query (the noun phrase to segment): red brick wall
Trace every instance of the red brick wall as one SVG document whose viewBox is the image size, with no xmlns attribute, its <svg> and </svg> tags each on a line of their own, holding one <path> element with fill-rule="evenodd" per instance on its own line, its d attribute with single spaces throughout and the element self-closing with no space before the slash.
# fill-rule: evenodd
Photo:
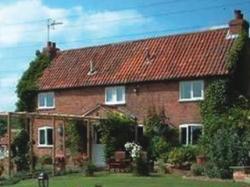
<svg viewBox="0 0 250 187">
<path fill-rule="evenodd" d="M 199 107 L 197 102 L 179 102 L 179 81 L 169 81 L 167 82 L 153 83 L 135 84 L 126 86 L 126 104 L 122 106 L 125 107 L 133 114 L 138 118 L 138 121 L 143 121 L 147 113 L 150 108 L 155 107 L 159 111 L 164 109 L 166 116 L 169 117 L 171 123 L 177 127 L 181 124 L 186 123 L 198 123 L 201 121 Z M 83 114 L 88 111 L 94 107 L 98 104 L 104 104 L 105 94 L 105 87 L 91 87 L 87 88 L 81 88 L 77 89 L 61 90 L 55 91 L 55 101 L 56 109 L 45 111 L 48 112 L 66 113 L 73 114 Z M 39 126 L 52 125 L 52 121 L 40 120 L 36 120 L 34 130 L 34 139 L 36 143 L 36 146 L 34 146 L 34 152 L 40 155 L 51 154 L 51 148 L 38 148 L 37 146 L 38 140 L 37 136 Z M 60 138 L 57 132 L 57 142 Z M 134 91 L 135 87 L 137 90 L 136 94 Z M 44 110 L 41 112 L 45 112 Z M 57 122 L 57 124 L 61 122 Z"/>
<path fill-rule="evenodd" d="M 191 123 L 200 122 L 200 114 L 199 109 L 198 102 L 179 102 L 179 81 L 167 81 L 169 82 L 155 83 L 149 83 L 129 85 L 126 86 L 126 104 L 122 106 L 125 107 L 138 118 L 139 121 L 143 121 L 143 120 L 147 113 L 148 109 L 154 107 L 158 110 L 164 109 L 167 117 L 169 117 L 171 122 L 177 127 L 183 123 Z M 64 113 L 75 114 L 83 114 L 94 107 L 98 104 L 104 104 L 105 94 L 105 87 L 90 87 L 88 88 L 81 88 L 72 90 L 60 90 L 55 92 L 56 108 L 53 110 L 48 111 L 50 112 Z M 137 93 L 134 92 L 135 87 L 137 89 Z"/>
</svg>

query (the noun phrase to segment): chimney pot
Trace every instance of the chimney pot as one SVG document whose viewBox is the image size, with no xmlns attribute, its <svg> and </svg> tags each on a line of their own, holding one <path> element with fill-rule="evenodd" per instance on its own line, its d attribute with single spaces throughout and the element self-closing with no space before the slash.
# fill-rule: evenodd
<svg viewBox="0 0 250 187">
<path fill-rule="evenodd" d="M 51 47 L 52 42 L 50 41 L 47 42 L 47 47 Z"/>
<path fill-rule="evenodd" d="M 248 31 L 249 27 L 249 23 L 245 20 L 243 19 L 243 15 L 241 11 L 242 10 L 236 10 L 234 11 L 235 17 L 235 18 L 229 22 L 229 32 L 230 36 L 235 36 L 239 34 L 243 31 L 249 32 Z"/>
<path fill-rule="evenodd" d="M 243 15 L 241 11 L 242 10 L 236 10 L 234 11 L 235 15 L 235 18 L 238 19 L 243 19 Z"/>
<path fill-rule="evenodd" d="M 52 59 L 54 58 L 59 50 L 60 49 L 56 48 L 56 43 L 54 42 L 48 41 L 47 43 L 47 47 L 43 48 L 43 54 L 47 55 L 48 56 Z"/>
</svg>

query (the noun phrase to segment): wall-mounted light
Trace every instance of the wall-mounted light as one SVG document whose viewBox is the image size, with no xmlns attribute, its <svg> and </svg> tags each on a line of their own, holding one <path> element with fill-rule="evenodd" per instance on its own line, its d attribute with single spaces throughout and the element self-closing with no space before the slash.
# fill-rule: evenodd
<svg viewBox="0 0 250 187">
<path fill-rule="evenodd" d="M 60 135 L 61 136 L 62 136 L 64 132 L 63 125 L 61 123 L 60 125 L 57 129 L 57 131 Z"/>
</svg>

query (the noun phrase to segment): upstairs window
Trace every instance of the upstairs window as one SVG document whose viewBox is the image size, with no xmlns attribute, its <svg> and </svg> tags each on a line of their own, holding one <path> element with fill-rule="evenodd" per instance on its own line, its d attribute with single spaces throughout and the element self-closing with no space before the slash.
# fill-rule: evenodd
<svg viewBox="0 0 250 187">
<path fill-rule="evenodd" d="M 43 128 L 38 128 L 38 146 L 43 147 L 49 147 L 53 146 L 53 128 L 51 127 L 41 127 Z"/>
<path fill-rule="evenodd" d="M 189 144 L 193 145 L 197 144 L 199 139 L 202 134 L 202 125 L 200 124 L 186 124 L 184 125 L 180 125 L 179 130 L 180 128 L 180 140 L 181 144 L 185 145 L 189 145 Z"/>
<path fill-rule="evenodd" d="M 105 90 L 105 104 L 125 104 L 125 87 L 123 86 L 117 86 L 115 87 L 107 87 Z"/>
<path fill-rule="evenodd" d="M 38 96 L 38 107 L 39 109 L 43 109 L 54 108 L 55 106 L 55 102 L 54 93 L 52 92 L 47 92 L 45 93 L 39 93 Z"/>
<path fill-rule="evenodd" d="M 188 101 L 203 100 L 204 98 L 204 81 L 200 80 L 196 80 L 194 81 L 184 81 L 180 82 L 180 93 L 179 100 L 182 101 Z"/>
</svg>

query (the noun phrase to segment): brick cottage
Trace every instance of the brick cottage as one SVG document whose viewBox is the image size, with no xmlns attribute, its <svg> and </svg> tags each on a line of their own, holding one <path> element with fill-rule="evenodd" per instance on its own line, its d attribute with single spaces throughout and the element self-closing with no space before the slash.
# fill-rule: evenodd
<svg viewBox="0 0 250 187">
<path fill-rule="evenodd" d="M 195 144 L 202 130 L 199 102 L 204 99 L 204 91 L 210 80 L 224 77 L 229 75 L 226 65 L 226 56 L 239 33 L 244 30 L 248 32 L 249 24 L 244 20 L 241 11 L 235 11 L 235 18 L 229 22 L 229 27 L 224 28 L 145 39 L 83 48 L 60 51 L 54 43 L 49 42 L 43 52 L 53 57 L 52 63 L 43 73 L 38 83 L 39 87 L 37 111 L 43 113 L 72 114 L 86 116 L 105 116 L 106 111 L 120 111 L 137 119 L 140 130 L 149 109 L 154 108 L 158 111 L 164 111 L 170 123 L 175 127 L 180 129 L 180 140 L 182 144 Z M 47 120 L 36 119 L 34 123 L 34 153 L 39 156 L 51 153 L 53 145 L 53 130 L 51 121 Z M 98 134 L 93 130 L 92 135 L 91 156 L 94 163 L 101 166 L 105 164 L 103 157 L 103 146 L 99 142 Z M 62 138 L 60 134 L 60 127 L 63 121 L 57 120 L 55 125 L 56 129 L 56 152 L 60 151 L 62 143 Z M 83 151 L 87 151 L 86 128 L 83 122 L 79 122 L 82 140 Z"/>
</svg>

